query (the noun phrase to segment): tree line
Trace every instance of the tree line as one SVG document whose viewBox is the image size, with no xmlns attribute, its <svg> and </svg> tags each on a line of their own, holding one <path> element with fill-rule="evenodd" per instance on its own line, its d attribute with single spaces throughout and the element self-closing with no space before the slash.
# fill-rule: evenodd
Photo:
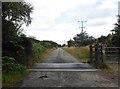
<svg viewBox="0 0 120 89">
<path fill-rule="evenodd" d="M 34 63 L 35 62 L 41 58 L 41 53 L 48 49 L 49 48 L 51 48 L 61 46 L 56 43 L 57 42 L 49 41 L 40 41 L 32 37 L 27 37 L 24 33 L 23 35 L 24 28 L 23 30 L 22 26 L 24 23 L 27 27 L 28 26 L 31 24 L 32 20 L 31 13 L 32 13 L 34 9 L 32 5 L 28 3 L 24 2 L 3 2 L 2 5 L 2 68 L 4 73 L 20 71 L 22 71 L 29 65 L 29 61 L 30 62 Z M 7 81 L 5 80 L 7 79 L 3 78 L 4 81 L 3 82 Z"/>
<path fill-rule="evenodd" d="M 103 35 L 97 39 L 97 42 L 103 44 L 104 44 L 109 47 L 116 47 L 114 46 L 119 47 L 120 47 L 120 41 L 119 43 L 120 39 L 120 15 L 116 16 L 118 17 L 117 22 L 115 24 L 114 28 L 111 30 L 112 34 L 108 34 L 107 36 L 103 36 Z"/>
<path fill-rule="evenodd" d="M 73 41 L 71 38 L 68 42 L 67 40 L 68 46 L 68 47 L 75 46 L 77 47 L 84 46 L 91 44 L 95 42 L 95 38 L 93 36 L 89 36 L 86 31 L 82 30 L 81 33 L 77 34 L 74 38 L 73 36 Z"/>
<path fill-rule="evenodd" d="M 102 36 L 98 38 L 94 38 L 93 36 L 89 36 L 86 31 L 83 31 L 82 29 L 81 33 L 77 34 L 74 38 L 73 36 L 73 40 L 71 39 L 67 41 L 68 47 L 74 46 L 78 47 L 83 46 L 94 44 L 101 43 L 99 44 L 103 44 L 110 47 L 117 46 L 115 47 L 120 47 L 120 41 L 119 43 L 120 39 L 120 15 L 116 16 L 118 17 L 116 24 L 115 22 L 115 27 L 111 30 L 112 34 L 108 34 L 107 36 L 103 36 L 102 34 Z"/>
</svg>

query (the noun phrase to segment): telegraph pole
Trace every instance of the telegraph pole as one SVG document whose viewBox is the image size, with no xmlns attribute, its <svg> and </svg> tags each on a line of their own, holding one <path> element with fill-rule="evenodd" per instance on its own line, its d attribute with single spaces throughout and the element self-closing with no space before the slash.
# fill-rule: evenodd
<svg viewBox="0 0 120 89">
<path fill-rule="evenodd" d="M 118 3 L 118 15 L 120 15 L 120 0 Z"/>
<path fill-rule="evenodd" d="M 82 33 L 84 28 L 85 28 L 83 24 L 88 21 L 78 21 L 78 23 L 81 22 L 81 27 L 78 28 L 81 28 Z"/>
</svg>

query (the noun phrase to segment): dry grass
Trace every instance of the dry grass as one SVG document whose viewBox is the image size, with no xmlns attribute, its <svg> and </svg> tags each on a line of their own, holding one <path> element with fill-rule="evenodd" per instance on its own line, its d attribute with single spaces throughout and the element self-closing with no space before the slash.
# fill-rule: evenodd
<svg viewBox="0 0 120 89">
<path fill-rule="evenodd" d="M 118 74 L 119 70 L 118 72 L 119 69 L 118 69 L 120 65 L 120 64 L 108 64 L 109 68 L 110 66 L 111 71 L 107 71 L 112 74 L 113 77 L 117 77 L 118 79 Z"/>
<path fill-rule="evenodd" d="M 85 46 L 87 47 L 67 47 L 63 49 L 65 50 L 69 53 L 73 55 L 75 57 L 81 62 L 87 62 L 89 58 L 89 47 Z"/>
<path fill-rule="evenodd" d="M 42 63 L 44 58 L 50 53 L 54 50 L 56 49 L 54 48 L 50 49 L 48 49 L 44 52 L 41 54 L 41 61 L 38 61 Z"/>
<path fill-rule="evenodd" d="M 20 71 L 15 72 L 9 71 L 11 72 L 2 72 L 2 87 L 8 87 L 12 86 L 16 83 L 24 78 L 28 73 L 29 72 L 25 71 L 22 73 L 18 72 Z"/>
<path fill-rule="evenodd" d="M 119 74 L 118 66 L 119 68 L 120 66 L 120 64 L 108 64 L 109 68 L 107 69 L 102 69 L 101 71 L 101 75 L 109 79 L 115 83 L 118 84 Z"/>
<path fill-rule="evenodd" d="M 52 51 L 56 49 L 53 48 L 49 48 L 51 49 L 46 49 L 45 51 L 41 53 L 41 52 L 38 54 L 36 54 L 40 57 L 36 59 L 31 58 L 28 62 L 28 68 L 31 68 L 34 64 L 35 63 L 42 63 L 44 58 Z"/>
</svg>

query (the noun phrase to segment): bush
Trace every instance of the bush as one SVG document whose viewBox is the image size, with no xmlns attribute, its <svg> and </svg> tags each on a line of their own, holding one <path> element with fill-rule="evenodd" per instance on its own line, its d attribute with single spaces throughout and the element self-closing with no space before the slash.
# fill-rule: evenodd
<svg viewBox="0 0 120 89">
<path fill-rule="evenodd" d="M 22 77 L 26 72 L 26 67 L 17 63 L 15 59 L 12 57 L 4 56 L 6 57 L 2 57 L 2 78 L 3 86 L 8 86 L 14 83 L 20 79 L 22 78 Z"/>
<path fill-rule="evenodd" d="M 11 71 L 16 72 L 16 71 L 23 72 L 26 68 L 26 67 L 21 65 L 17 63 L 13 57 L 10 57 L 6 56 L 2 58 L 2 67 L 3 71 L 7 72 Z"/>
<path fill-rule="evenodd" d="M 33 43 L 32 48 L 33 52 L 32 53 L 32 57 L 34 62 L 40 62 L 42 57 L 41 57 L 43 52 L 47 49 L 42 45 L 39 43 Z"/>
</svg>

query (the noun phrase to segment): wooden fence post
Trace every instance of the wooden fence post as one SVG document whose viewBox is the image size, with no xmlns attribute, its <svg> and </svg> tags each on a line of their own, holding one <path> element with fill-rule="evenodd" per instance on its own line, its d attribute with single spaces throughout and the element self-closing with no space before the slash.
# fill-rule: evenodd
<svg viewBox="0 0 120 89">
<path fill-rule="evenodd" d="M 90 52 L 90 64 L 92 64 L 93 60 L 93 49 L 92 45 L 89 46 Z"/>
<path fill-rule="evenodd" d="M 95 47 L 95 60 L 98 64 L 99 58 L 99 44 L 96 44 Z"/>
<path fill-rule="evenodd" d="M 103 62 L 103 46 L 101 44 L 99 47 L 99 52 L 100 62 L 104 63 Z"/>
<path fill-rule="evenodd" d="M 102 52 L 103 56 L 102 54 L 103 58 L 103 61 L 101 62 L 105 62 L 105 48 L 103 44 L 102 48 Z"/>
</svg>

